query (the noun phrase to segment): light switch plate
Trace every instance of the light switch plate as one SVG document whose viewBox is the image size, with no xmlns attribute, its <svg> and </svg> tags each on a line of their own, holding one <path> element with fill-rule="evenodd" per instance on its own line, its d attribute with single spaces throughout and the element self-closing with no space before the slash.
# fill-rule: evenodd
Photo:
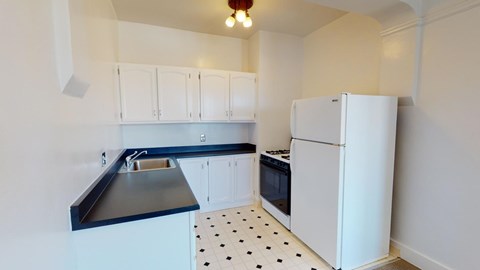
<svg viewBox="0 0 480 270">
<path fill-rule="evenodd" d="M 200 142 L 206 142 L 206 135 L 205 134 L 201 134 L 200 137 Z"/>
</svg>

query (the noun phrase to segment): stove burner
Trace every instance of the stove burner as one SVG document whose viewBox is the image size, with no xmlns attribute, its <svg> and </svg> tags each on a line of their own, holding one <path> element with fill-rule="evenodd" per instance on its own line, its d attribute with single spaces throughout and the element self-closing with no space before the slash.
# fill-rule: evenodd
<svg viewBox="0 0 480 270">
<path fill-rule="evenodd" d="M 267 154 L 274 155 L 288 155 L 290 152 L 290 150 L 286 150 L 284 149 L 282 150 L 278 150 L 266 151 Z"/>
</svg>

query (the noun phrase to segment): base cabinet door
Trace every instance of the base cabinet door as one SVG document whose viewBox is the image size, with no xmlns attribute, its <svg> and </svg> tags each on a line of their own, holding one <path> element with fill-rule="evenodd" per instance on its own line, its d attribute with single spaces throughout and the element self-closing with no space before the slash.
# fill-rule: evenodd
<svg viewBox="0 0 480 270">
<path fill-rule="evenodd" d="M 224 156 L 218 157 L 209 158 L 209 190 L 208 199 L 210 207 L 216 207 L 216 206 L 229 203 L 233 201 L 233 189 L 232 172 L 231 168 L 232 164 L 232 158 L 228 156 Z"/>
<path fill-rule="evenodd" d="M 234 177 L 235 191 L 234 200 L 237 202 L 253 202 L 254 196 L 253 181 L 254 173 L 254 156 L 249 154 L 250 155 L 240 155 L 234 157 Z"/>
<path fill-rule="evenodd" d="M 188 158 L 178 159 L 181 169 L 189 184 L 200 206 L 200 212 L 206 212 L 247 205 L 254 202 L 254 194 L 253 183 L 255 162 L 253 154 L 245 154 L 241 155 L 236 155 L 199 158 Z"/>
<path fill-rule="evenodd" d="M 208 158 L 188 158 L 186 159 L 179 159 L 178 161 L 181 167 L 182 171 L 194 194 L 200 206 L 200 212 L 208 208 L 208 200 L 207 202 L 208 194 L 208 169 L 207 164 Z"/>
</svg>

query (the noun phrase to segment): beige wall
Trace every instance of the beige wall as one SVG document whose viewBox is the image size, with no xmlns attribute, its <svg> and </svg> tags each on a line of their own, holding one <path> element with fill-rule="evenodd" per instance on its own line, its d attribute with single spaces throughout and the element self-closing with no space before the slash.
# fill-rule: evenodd
<svg viewBox="0 0 480 270">
<path fill-rule="evenodd" d="M 255 137 L 254 141 L 257 141 L 257 149 L 261 150 L 280 149 L 289 149 L 291 136 L 290 129 L 290 108 L 293 100 L 300 97 L 302 85 L 303 57 L 303 47 L 301 38 L 294 36 L 282 34 L 260 31 L 250 39 L 251 66 L 257 73 L 258 78 L 257 82 L 258 92 L 258 113 Z"/>
<path fill-rule="evenodd" d="M 175 29 L 129 22 L 119 21 L 119 50 L 120 48 L 119 60 L 122 62 L 179 66 L 218 69 L 237 71 L 248 71 L 248 45 L 247 40 L 193 32 Z"/>
<path fill-rule="evenodd" d="M 480 37 L 473 29 L 480 27 L 480 6 L 476 7 L 425 25 L 422 63 L 420 77 L 420 86 L 415 106 L 400 107 L 399 112 L 392 233 L 392 237 L 402 249 L 402 255 L 424 269 L 478 269 L 478 262 L 473 251 L 480 238 L 478 231 L 480 220 L 478 213 L 480 186 L 480 127 L 477 119 L 480 114 L 480 96 L 479 55 Z M 407 56 L 411 54 L 411 44 L 416 43 L 408 29 L 388 37 L 386 42 L 399 44 L 399 55 Z M 410 70 L 403 57 L 388 59 L 383 82 L 397 74 L 408 77 Z M 408 86 L 399 82 L 391 87 L 381 89 L 381 93 L 404 95 L 408 93 Z"/>
<path fill-rule="evenodd" d="M 304 38 L 304 68 L 302 97 L 306 98 L 316 96 L 337 94 L 343 92 L 349 92 L 359 94 L 377 94 L 378 90 L 380 55 L 381 49 L 380 24 L 370 17 L 349 13 L 312 33 Z"/>
<path fill-rule="evenodd" d="M 52 0 L 19 0 L 1 4 L 0 10 L 2 41 L 0 45 L 0 76 L 2 97 L 0 101 L 0 170 L 2 175 L 0 179 L 0 255 L 0 269 L 43 269 L 56 270 L 75 269 L 75 256 L 71 244 L 69 206 L 103 171 L 100 160 L 101 151 L 106 151 L 111 160 L 117 155 L 122 143 L 114 95 L 114 78 L 113 65 L 116 61 L 117 34 L 116 17 L 109 0 L 71 0 L 71 8 L 75 18 L 72 24 L 72 37 L 74 41 L 74 58 L 80 55 L 85 57 L 84 65 L 91 71 L 90 86 L 83 98 L 75 98 L 61 94 L 57 78 L 54 49 Z"/>
</svg>

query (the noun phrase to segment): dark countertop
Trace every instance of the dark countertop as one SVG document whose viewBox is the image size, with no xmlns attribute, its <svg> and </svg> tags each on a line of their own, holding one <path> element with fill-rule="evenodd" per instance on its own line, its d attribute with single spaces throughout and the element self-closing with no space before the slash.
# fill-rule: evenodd
<svg viewBox="0 0 480 270">
<path fill-rule="evenodd" d="M 72 225 L 72 230 L 78 230 L 137 220 L 197 210 L 199 206 L 181 170 L 176 158 L 200 157 L 219 155 L 227 155 L 255 153 L 256 145 L 246 144 L 232 144 L 228 145 L 195 146 L 155 148 L 127 149 L 115 163 L 101 176 L 77 200 L 70 208 Z M 133 152 L 147 150 L 149 154 L 141 157 L 144 158 L 169 157 L 174 160 L 176 167 L 171 169 L 166 169 L 151 171 L 123 173 L 116 173 L 122 165 L 125 157 Z"/>
</svg>

